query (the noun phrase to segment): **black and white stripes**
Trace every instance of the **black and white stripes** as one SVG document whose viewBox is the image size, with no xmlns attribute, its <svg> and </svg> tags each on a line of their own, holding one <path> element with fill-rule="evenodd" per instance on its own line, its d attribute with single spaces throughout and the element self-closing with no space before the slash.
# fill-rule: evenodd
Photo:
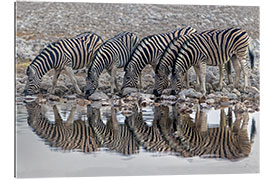
<svg viewBox="0 0 270 180">
<path fill-rule="evenodd" d="M 163 53 L 166 48 L 171 41 L 184 35 L 196 32 L 195 28 L 190 27 L 186 27 L 184 28 L 179 28 L 170 32 L 158 34 L 151 35 L 146 37 L 141 40 L 137 47 L 132 54 L 129 62 L 125 67 L 125 74 L 122 89 L 128 87 L 136 87 L 137 83 L 138 77 L 143 69 L 144 69 L 146 65 L 150 64 L 155 71 L 155 69 L 157 64 L 158 64 L 160 57 Z"/>
<path fill-rule="evenodd" d="M 246 88 L 248 84 L 247 79 L 247 67 L 245 58 L 246 58 L 248 52 L 249 42 L 249 38 L 246 32 L 238 28 L 228 28 L 230 29 L 221 30 L 214 33 L 197 33 L 184 36 L 172 42 L 168 47 L 162 57 L 158 66 L 156 70 L 156 83 L 155 87 L 157 94 L 161 94 L 161 93 L 164 88 L 163 81 L 168 75 L 171 69 L 176 79 L 183 79 L 183 75 L 192 65 L 195 69 L 196 73 L 199 77 L 201 88 L 202 93 L 205 94 L 206 93 L 205 84 L 205 75 L 206 65 L 217 66 L 222 66 L 226 63 L 231 59 L 233 65 L 236 72 L 236 80 L 235 85 L 238 89 L 241 68 L 244 71 L 245 85 Z M 223 77 L 223 73 L 221 72 L 219 85 L 222 86 Z M 177 85 L 180 89 L 182 82 L 178 81 Z M 251 63 L 253 60 L 251 57 Z"/>
<path fill-rule="evenodd" d="M 103 41 L 102 41 L 101 37 L 94 33 L 87 32 L 79 35 L 73 38 L 65 39 L 60 40 L 49 45 L 34 59 L 28 67 L 26 72 L 28 77 L 28 81 L 25 87 L 24 94 L 33 94 L 38 90 L 41 79 L 50 69 L 55 69 L 55 74 L 53 80 L 53 86 L 51 91 L 53 94 L 56 83 L 61 71 L 64 69 L 66 70 L 72 82 L 75 87 L 77 93 L 82 93 L 78 86 L 72 70 L 80 69 L 85 67 L 89 65 L 93 58 L 97 50 L 101 45 Z"/>
<path fill-rule="evenodd" d="M 92 62 L 88 71 L 87 77 L 86 80 L 86 86 L 85 93 L 86 91 L 86 96 L 88 96 L 94 93 L 94 92 L 98 86 L 98 80 L 99 76 L 104 69 L 107 69 L 112 78 L 111 81 L 111 92 L 113 92 L 114 88 L 118 89 L 116 80 L 115 76 L 116 70 L 114 66 L 116 65 L 117 68 L 121 68 L 125 66 L 128 62 L 133 51 L 137 45 L 139 41 L 139 38 L 133 33 L 127 32 L 123 32 L 118 34 L 111 39 L 110 39 L 103 43 Z"/>
</svg>

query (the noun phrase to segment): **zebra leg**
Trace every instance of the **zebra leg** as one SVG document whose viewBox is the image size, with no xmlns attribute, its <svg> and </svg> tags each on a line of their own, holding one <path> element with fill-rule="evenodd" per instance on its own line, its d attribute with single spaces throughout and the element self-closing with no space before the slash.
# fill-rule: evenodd
<svg viewBox="0 0 270 180">
<path fill-rule="evenodd" d="M 73 106 L 68 117 L 66 122 L 69 124 L 72 124 L 74 120 L 75 113 L 76 109 L 76 106 Z"/>
<path fill-rule="evenodd" d="M 242 72 L 243 70 L 244 78 L 244 90 L 246 93 L 246 89 L 248 86 L 248 73 L 247 64 L 245 59 L 243 59 L 240 61 Z"/>
<path fill-rule="evenodd" d="M 53 105 L 53 111 L 56 125 L 57 124 L 58 124 L 62 122 L 63 121 L 61 116 L 56 105 Z"/>
<path fill-rule="evenodd" d="M 200 74 L 199 75 L 200 79 L 201 91 L 204 96 L 206 93 L 206 89 L 205 85 L 206 81 L 205 83 L 206 73 L 206 65 L 204 62 L 199 65 L 200 70 Z"/>
<path fill-rule="evenodd" d="M 232 58 L 231 60 L 233 64 L 234 69 L 236 74 L 235 81 L 235 88 L 238 89 L 239 87 L 239 83 L 240 77 L 241 73 L 240 75 L 241 71 L 241 68 L 239 64 L 239 62 L 237 58 Z"/>
<path fill-rule="evenodd" d="M 68 75 L 71 80 L 72 83 L 75 88 L 77 94 L 82 95 L 82 93 L 78 85 L 73 71 L 72 67 L 68 66 L 65 66 L 64 68 Z"/>
<path fill-rule="evenodd" d="M 49 92 L 49 93 L 54 94 L 55 92 L 56 83 L 58 79 L 61 72 L 61 70 L 55 70 L 53 79 L 52 83 L 52 87 L 50 91 Z"/>
<path fill-rule="evenodd" d="M 111 78 L 111 93 L 113 94 L 114 93 L 114 89 L 117 89 L 118 90 L 117 84 L 117 80 L 115 76 L 116 76 L 116 69 L 113 64 L 112 66 L 109 70 L 108 68 L 108 73 L 110 74 Z"/>
<path fill-rule="evenodd" d="M 188 69 L 185 74 L 186 86 L 187 89 L 190 88 L 189 77 Z"/>
<path fill-rule="evenodd" d="M 171 91 L 171 95 L 176 95 L 177 90 L 179 90 L 180 92 L 181 86 L 181 82 L 179 81 L 181 81 L 179 76 L 174 73 L 172 73 L 171 78 L 171 86 L 172 90 Z"/>
<path fill-rule="evenodd" d="M 226 65 L 226 69 L 228 78 L 229 84 L 233 84 L 232 73 L 231 69 L 232 67 L 232 61 L 230 60 L 226 63 L 225 67 Z M 234 56 L 230 59 L 235 58 L 236 58 L 236 56 Z"/>
<path fill-rule="evenodd" d="M 224 71 L 223 70 L 224 64 L 220 64 L 219 67 L 219 74 L 220 74 L 219 78 L 219 82 L 217 90 L 220 91 L 222 89 L 224 77 Z"/>
<path fill-rule="evenodd" d="M 198 87 L 200 87 L 200 82 L 201 84 L 200 79 L 200 68 L 196 66 L 194 66 L 194 68 L 196 75 L 196 86 L 195 86 L 197 91 Z"/>
</svg>

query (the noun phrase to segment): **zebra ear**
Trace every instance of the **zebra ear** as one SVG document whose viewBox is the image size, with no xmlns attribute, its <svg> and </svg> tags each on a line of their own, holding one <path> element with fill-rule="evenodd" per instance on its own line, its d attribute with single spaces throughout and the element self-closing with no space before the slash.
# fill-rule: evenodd
<svg viewBox="0 0 270 180">
<path fill-rule="evenodd" d="M 35 72 L 33 68 L 30 66 L 28 66 L 27 73 L 28 76 L 33 76 Z"/>
</svg>

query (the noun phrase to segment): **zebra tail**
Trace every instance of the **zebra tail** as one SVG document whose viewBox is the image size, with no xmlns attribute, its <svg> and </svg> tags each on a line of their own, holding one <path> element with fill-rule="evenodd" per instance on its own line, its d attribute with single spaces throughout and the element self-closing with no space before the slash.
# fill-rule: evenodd
<svg viewBox="0 0 270 180">
<path fill-rule="evenodd" d="M 254 67 L 254 55 L 249 46 L 248 50 L 249 56 L 250 57 L 251 69 L 255 68 Z"/>
<path fill-rule="evenodd" d="M 231 71 L 231 62 L 229 60 L 226 65 L 226 69 L 228 74 L 229 74 L 233 73 Z"/>
</svg>

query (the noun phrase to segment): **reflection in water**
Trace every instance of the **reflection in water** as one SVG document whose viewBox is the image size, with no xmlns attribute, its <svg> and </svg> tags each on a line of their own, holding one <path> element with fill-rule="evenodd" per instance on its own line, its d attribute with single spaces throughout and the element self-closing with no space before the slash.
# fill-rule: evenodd
<svg viewBox="0 0 270 180">
<path fill-rule="evenodd" d="M 151 152 L 164 152 L 183 157 L 190 157 L 197 156 L 211 158 L 223 158 L 231 160 L 236 160 L 248 156 L 251 150 L 251 146 L 256 130 L 254 118 L 252 121 L 250 138 L 249 138 L 247 127 L 249 119 L 249 114 L 236 106 L 228 109 L 227 115 L 224 109 L 220 109 L 220 122 L 218 127 L 211 127 L 207 122 L 207 112 L 199 107 L 198 105 L 194 120 L 187 114 L 179 112 L 177 106 L 172 106 L 172 112 L 170 113 L 169 107 L 163 106 L 156 106 L 154 110 L 154 116 L 151 126 L 144 121 L 142 110 L 135 109 L 133 114 L 126 117 L 125 123 L 117 122 L 116 109 L 111 107 L 111 115 L 105 123 L 102 119 L 100 110 L 89 105 L 87 107 L 87 115 L 88 121 L 84 121 L 79 118 L 75 119 L 76 107 L 72 108 L 66 121 L 63 120 L 55 104 L 53 107 L 54 121 L 49 120 L 43 111 L 41 105 L 31 102 L 26 105 L 28 113 L 28 124 L 32 127 L 34 132 L 45 141 L 49 146 L 64 150 L 77 150 L 90 153 L 105 148 L 111 151 L 117 152 L 123 155 L 129 155 L 139 153 L 140 147 Z M 235 119 L 233 122 L 233 115 Z"/>
</svg>

